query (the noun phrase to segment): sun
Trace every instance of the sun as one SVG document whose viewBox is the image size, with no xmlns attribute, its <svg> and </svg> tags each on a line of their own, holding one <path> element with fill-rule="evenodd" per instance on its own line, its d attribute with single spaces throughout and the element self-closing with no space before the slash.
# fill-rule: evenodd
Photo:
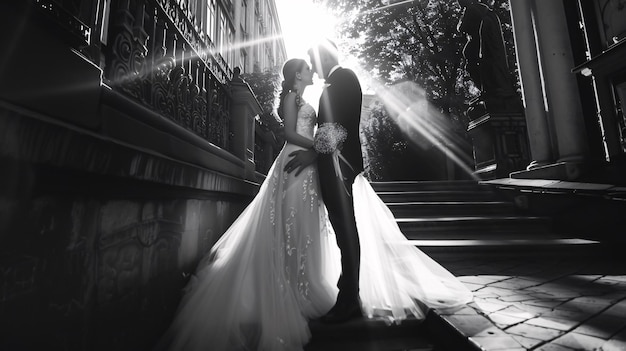
<svg viewBox="0 0 626 351">
<path fill-rule="evenodd" d="M 288 58 L 300 58 L 310 61 L 307 53 L 308 49 L 321 40 L 327 38 L 333 40 L 337 40 L 337 26 L 339 22 L 323 4 L 317 4 L 310 0 L 276 0 L 276 4 L 284 42 Z M 317 101 L 322 90 L 323 85 L 323 81 L 314 75 L 314 85 L 306 89 L 303 95 L 304 100 L 311 102 L 315 109 L 317 109 Z"/>
<path fill-rule="evenodd" d="M 337 35 L 336 28 L 338 21 L 326 8 L 323 3 L 317 4 L 310 0 L 276 0 L 276 4 L 277 8 L 287 54 L 291 58 L 296 57 L 303 58 L 307 58 L 307 50 L 315 43 L 320 41 L 325 38 L 335 39 Z"/>
</svg>

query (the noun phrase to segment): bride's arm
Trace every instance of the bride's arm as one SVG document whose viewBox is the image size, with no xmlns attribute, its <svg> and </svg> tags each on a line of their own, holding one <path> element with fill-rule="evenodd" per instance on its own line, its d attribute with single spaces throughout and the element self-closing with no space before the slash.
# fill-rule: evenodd
<svg viewBox="0 0 626 351">
<path fill-rule="evenodd" d="M 288 142 L 308 149 L 313 147 L 313 141 L 297 133 L 296 129 L 297 117 L 298 108 L 296 102 L 296 93 L 289 93 L 284 97 L 283 106 L 283 114 L 285 130 L 285 137 Z"/>
</svg>

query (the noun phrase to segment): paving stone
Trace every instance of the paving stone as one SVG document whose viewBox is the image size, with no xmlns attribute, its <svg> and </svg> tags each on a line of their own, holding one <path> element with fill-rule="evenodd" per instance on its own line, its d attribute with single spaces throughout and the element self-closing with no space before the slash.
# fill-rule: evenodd
<svg viewBox="0 0 626 351">
<path fill-rule="evenodd" d="M 614 339 L 612 339 L 608 341 L 601 345 L 601 350 L 604 351 L 622 351 L 626 350 L 626 341 L 622 340 Z"/>
<path fill-rule="evenodd" d="M 530 290 L 527 289 L 526 291 L 529 295 L 538 299 L 544 299 L 557 300 L 564 301 L 570 299 L 568 298 L 560 297 L 550 293 L 544 292 L 538 292 Z"/>
<path fill-rule="evenodd" d="M 602 296 L 584 296 L 582 297 L 576 298 L 571 302 L 580 303 L 596 304 L 603 307 L 607 307 L 612 304 L 611 300 L 607 299 Z"/>
<path fill-rule="evenodd" d="M 612 341 L 614 339 L 624 341 L 626 341 L 626 328 L 624 329 L 623 329 L 619 332 L 611 337 Z"/>
<path fill-rule="evenodd" d="M 590 318 L 594 315 L 593 313 L 579 312 L 566 310 L 556 309 L 552 311 L 541 315 L 543 316 L 553 318 L 566 319 L 577 323 L 581 323 L 586 320 Z"/>
<path fill-rule="evenodd" d="M 455 261 L 460 270 L 465 265 L 475 273 L 459 278 L 472 289 L 484 285 L 475 291 L 475 300 L 465 309 L 458 310 L 455 314 L 444 317 L 468 337 L 468 342 L 479 346 L 486 351 L 496 350 L 569 351 L 577 350 L 612 351 L 617 350 L 626 351 L 626 274 L 626 262 L 617 264 L 608 260 L 574 257 L 549 257 L 545 256 L 530 263 L 523 259 L 508 259 L 477 258 L 470 261 Z"/>
<path fill-rule="evenodd" d="M 580 297 L 581 293 L 577 291 L 561 287 L 562 286 L 557 286 L 553 284 L 545 284 L 545 285 L 530 287 L 525 290 L 529 291 L 543 293 L 551 295 L 558 298 L 573 298 Z"/>
<path fill-rule="evenodd" d="M 527 320 L 525 323 L 532 325 L 554 329 L 565 331 L 567 331 L 574 328 L 578 323 L 563 319 L 552 318 L 542 316 Z"/>
<path fill-rule="evenodd" d="M 606 340 L 598 337 L 581 334 L 573 332 L 570 332 L 554 340 L 553 343 L 564 346 L 574 349 L 590 350 L 594 350 L 598 348 L 607 341 Z"/>
<path fill-rule="evenodd" d="M 492 324 L 492 327 L 483 330 L 479 332 L 472 336 L 473 337 L 480 337 L 499 336 L 508 335 L 507 333 L 500 328 L 495 325 Z"/>
<path fill-rule="evenodd" d="M 536 299 L 532 296 L 528 294 L 521 292 L 521 293 L 500 297 L 499 300 L 506 302 L 517 302 L 534 300 Z"/>
<path fill-rule="evenodd" d="M 553 309 L 549 307 L 539 306 L 530 305 L 523 302 L 515 304 L 515 306 L 529 313 L 531 313 L 535 315 L 539 315 L 551 312 Z"/>
<path fill-rule="evenodd" d="M 539 351 L 570 351 L 574 350 L 574 349 L 564 346 L 552 343 L 551 343 L 544 345 L 534 350 Z"/>
<path fill-rule="evenodd" d="M 479 289 L 481 290 L 473 291 L 475 297 L 484 298 L 496 298 L 500 296 L 492 292 L 484 290 L 485 289 Z"/>
<path fill-rule="evenodd" d="M 587 282 L 592 282 L 600 278 L 604 277 L 604 275 L 596 274 L 572 274 L 574 275 L 570 275 L 569 278 Z"/>
<path fill-rule="evenodd" d="M 477 311 L 475 309 L 468 306 L 461 306 L 463 307 L 454 312 L 454 314 L 459 315 L 476 315 L 477 313 Z"/>
<path fill-rule="evenodd" d="M 619 282 L 626 283 L 626 275 L 606 275 L 601 278 L 603 280 L 610 280 Z"/>
<path fill-rule="evenodd" d="M 574 300 L 570 300 L 556 307 L 560 310 L 567 310 L 577 312 L 587 313 L 594 314 L 599 312 L 607 307 L 607 305 L 578 301 Z"/>
<path fill-rule="evenodd" d="M 459 277 L 459 280 L 464 283 L 467 283 L 485 285 L 490 284 L 504 279 L 508 279 L 510 277 L 504 276 L 493 276 L 483 275 L 480 275 L 476 276 L 469 276 Z"/>
<path fill-rule="evenodd" d="M 519 335 L 512 335 L 513 338 L 524 347 L 527 349 L 530 349 L 544 342 L 544 340 L 541 340 L 528 337 Z"/>
<path fill-rule="evenodd" d="M 516 290 L 502 288 L 500 287 L 487 286 L 479 291 L 486 293 L 491 293 L 499 297 L 508 296 L 517 294 Z"/>
<path fill-rule="evenodd" d="M 510 306 L 510 304 L 504 303 L 492 302 L 488 302 L 484 300 L 478 300 L 478 298 L 475 302 L 476 306 L 478 310 L 487 313 L 489 313 L 501 310 Z M 490 300 L 493 301 L 495 300 Z"/>
<path fill-rule="evenodd" d="M 475 292 L 483 288 L 485 286 L 482 284 L 474 284 L 476 283 L 463 282 L 463 285 L 467 287 L 467 288 L 473 292 Z"/>
<path fill-rule="evenodd" d="M 459 316 L 453 315 L 451 316 L 443 316 L 444 320 L 445 319 L 459 330 L 464 335 L 470 337 L 480 333 L 485 330 L 492 328 L 494 325 L 486 317 L 478 315 L 463 315 Z"/>
<path fill-rule="evenodd" d="M 563 301 L 556 300 L 540 299 L 529 299 L 531 300 L 526 300 L 520 301 L 527 305 L 535 306 L 539 307 L 543 307 L 551 309 L 563 303 Z"/>
<path fill-rule="evenodd" d="M 615 304 L 619 302 L 623 299 L 624 299 L 624 291 L 626 291 L 626 287 L 624 287 L 603 295 L 602 297 L 613 304 Z"/>
<path fill-rule="evenodd" d="M 444 308 L 440 308 L 436 310 L 437 314 L 440 315 L 444 316 L 449 315 L 458 315 L 473 314 L 477 314 L 477 312 L 472 308 L 465 306 L 458 306 L 460 307 Z M 473 313 L 469 312 L 473 310 Z"/>
<path fill-rule="evenodd" d="M 563 331 L 558 330 L 554 329 L 536 326 L 523 323 L 511 327 L 506 329 L 507 333 L 529 337 L 542 340 L 547 341 L 551 340 L 563 334 Z"/>
<path fill-rule="evenodd" d="M 489 351 L 494 350 L 507 350 L 524 349 L 520 343 L 512 337 L 508 335 L 504 334 L 505 335 L 491 336 L 476 336 L 471 338 L 484 349 Z"/>
<path fill-rule="evenodd" d="M 494 297 L 491 297 L 487 298 L 481 298 L 476 300 L 482 305 L 493 305 L 506 307 L 511 306 L 515 304 L 515 302 L 507 302 L 502 300 L 502 298 L 498 297 L 492 298 Z M 477 305 L 478 309 L 479 308 L 481 307 Z"/>
<path fill-rule="evenodd" d="M 586 285 L 602 277 L 602 275 L 596 275 L 576 274 L 568 275 L 554 281 L 552 282 L 565 286 L 576 287 L 576 288 L 581 286 Z"/>
<path fill-rule="evenodd" d="M 513 290 L 524 289 L 529 287 L 538 285 L 538 282 L 521 278 L 514 278 L 506 280 L 490 284 L 488 285 L 491 287 L 496 287 Z"/>
<path fill-rule="evenodd" d="M 588 320 L 574 330 L 573 332 L 597 337 L 605 339 L 608 339 L 622 329 L 623 329 L 626 324 L 626 319 L 623 315 L 619 317 L 601 314 Z"/>
<path fill-rule="evenodd" d="M 507 315 L 501 314 L 499 312 L 496 312 L 489 314 L 488 317 L 491 321 L 499 327 L 504 329 L 516 324 L 518 324 L 526 320 L 526 318 L 515 317 Z"/>
<path fill-rule="evenodd" d="M 618 288 L 623 284 L 622 282 L 611 279 L 600 278 L 594 283 L 597 284 L 599 286 L 610 287 L 614 288 Z"/>
<path fill-rule="evenodd" d="M 613 305 L 606 310 L 601 313 L 605 315 L 610 315 L 618 317 L 623 316 L 621 317 L 626 316 L 626 300 L 622 300 Z M 623 297 L 624 293 L 622 293 Z"/>
<path fill-rule="evenodd" d="M 538 316 L 536 315 L 538 314 L 529 312 L 518 307 L 513 305 L 498 311 L 501 314 L 508 315 L 514 317 L 528 319 Z"/>
</svg>

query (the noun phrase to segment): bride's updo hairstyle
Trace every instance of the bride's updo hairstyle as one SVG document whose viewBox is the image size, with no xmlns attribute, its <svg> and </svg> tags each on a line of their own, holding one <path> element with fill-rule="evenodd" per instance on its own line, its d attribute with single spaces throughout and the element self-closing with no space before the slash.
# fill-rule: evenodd
<svg viewBox="0 0 626 351">
<path fill-rule="evenodd" d="M 279 104 L 277 110 L 278 115 L 283 119 L 283 102 L 286 95 L 290 92 L 295 91 L 294 87 L 296 80 L 296 73 L 302 71 L 302 69 L 308 65 L 304 59 L 293 58 L 285 62 L 283 66 L 282 71 L 283 78 L 281 91 L 279 95 Z M 298 105 L 301 102 L 297 101 Z"/>
</svg>

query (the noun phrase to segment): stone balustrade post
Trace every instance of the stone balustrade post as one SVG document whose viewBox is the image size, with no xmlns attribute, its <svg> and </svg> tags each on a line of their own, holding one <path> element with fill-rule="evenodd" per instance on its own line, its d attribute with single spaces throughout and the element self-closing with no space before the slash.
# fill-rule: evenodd
<svg viewBox="0 0 626 351">
<path fill-rule="evenodd" d="M 248 180 L 255 180 L 254 144 L 255 132 L 255 116 L 262 112 L 261 107 L 252 92 L 248 84 L 242 81 L 237 81 L 233 80 L 231 83 L 232 100 L 230 112 L 231 120 L 231 131 L 233 136 L 232 143 L 232 151 L 234 155 L 243 160 L 245 164 L 243 177 Z"/>
</svg>

